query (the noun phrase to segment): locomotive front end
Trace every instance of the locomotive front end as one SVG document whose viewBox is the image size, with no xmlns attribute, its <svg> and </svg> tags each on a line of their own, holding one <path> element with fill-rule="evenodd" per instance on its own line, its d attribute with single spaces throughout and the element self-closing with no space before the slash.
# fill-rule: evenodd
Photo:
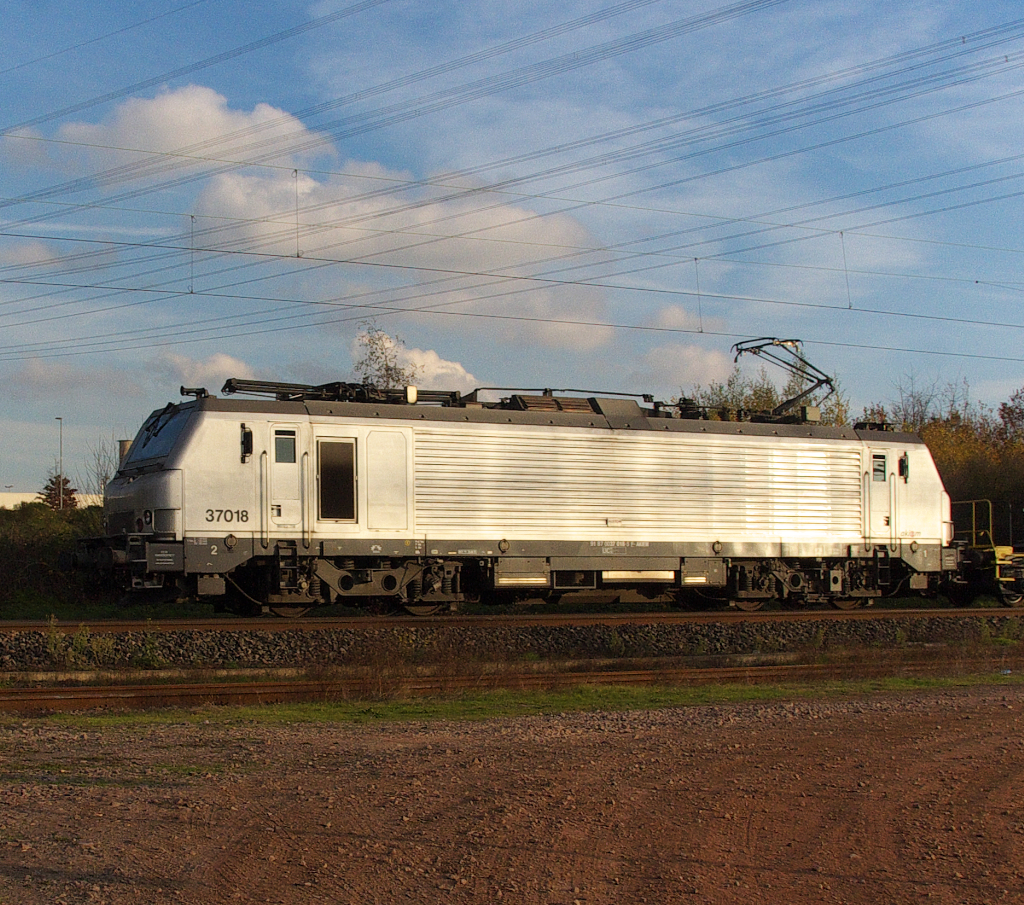
<svg viewBox="0 0 1024 905">
<path fill-rule="evenodd" d="M 76 556 L 79 565 L 109 574 L 124 590 L 140 590 L 166 587 L 168 575 L 181 572 L 183 565 L 183 473 L 178 464 L 182 448 L 186 445 L 195 409 L 195 403 L 169 405 L 151 414 L 144 424 L 121 462 L 117 473 L 106 485 L 104 495 L 104 536 L 81 541 Z"/>
</svg>

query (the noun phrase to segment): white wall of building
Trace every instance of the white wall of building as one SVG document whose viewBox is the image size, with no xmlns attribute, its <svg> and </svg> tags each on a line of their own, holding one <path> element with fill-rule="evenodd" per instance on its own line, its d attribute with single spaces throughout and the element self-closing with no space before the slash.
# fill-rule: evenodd
<svg viewBox="0 0 1024 905">
<path fill-rule="evenodd" d="M 0 492 L 0 508 L 11 509 L 21 504 L 41 501 L 39 493 Z M 93 505 L 102 505 L 102 496 L 91 494 L 76 494 L 79 507 L 85 507 Z"/>
</svg>

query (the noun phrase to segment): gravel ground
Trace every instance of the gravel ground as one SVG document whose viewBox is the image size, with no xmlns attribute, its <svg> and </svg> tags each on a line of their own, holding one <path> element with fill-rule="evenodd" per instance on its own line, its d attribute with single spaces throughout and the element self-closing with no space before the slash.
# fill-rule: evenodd
<svg viewBox="0 0 1024 905">
<path fill-rule="evenodd" d="M 540 660 L 551 658 L 626 658 L 705 657 L 763 653 L 819 653 L 838 650 L 932 644 L 964 646 L 999 638 L 1014 642 L 1024 638 L 1024 614 L 1002 617 L 948 617 L 841 621 L 808 619 L 795 622 L 646 624 L 522 627 L 425 623 L 422 627 L 382 627 L 374 630 L 254 631 L 159 631 L 92 634 L 71 624 L 55 625 L 46 631 L 0 632 L 0 672 L 92 667 L 265 668 L 370 665 L 415 660 L 423 664 Z"/>
<path fill-rule="evenodd" d="M 0 904 L 161 903 L 587 903 L 893 903 L 926 901 L 951 904 L 1024 902 L 1020 849 L 1024 843 L 1024 688 L 1009 686 L 835 701 L 802 700 L 768 705 L 701 706 L 646 712 L 581 714 L 459 723 L 300 724 L 273 726 L 226 722 L 212 713 L 84 731 L 63 720 L 0 721 Z"/>
</svg>

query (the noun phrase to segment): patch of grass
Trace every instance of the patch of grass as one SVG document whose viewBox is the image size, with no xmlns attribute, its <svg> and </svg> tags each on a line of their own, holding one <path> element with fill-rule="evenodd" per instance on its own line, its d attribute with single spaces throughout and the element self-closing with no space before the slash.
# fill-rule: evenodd
<svg viewBox="0 0 1024 905">
<path fill-rule="evenodd" d="M 11 771 L 0 772 L 0 785 L 28 783 L 55 786 L 89 786 L 102 783 L 86 773 L 63 764 L 33 764 Z"/>
<path fill-rule="evenodd" d="M 152 632 L 145 632 L 141 647 L 132 654 L 131 665 L 141 669 L 156 669 L 164 665 L 164 659 L 160 652 L 158 640 Z"/>
<path fill-rule="evenodd" d="M 609 629 L 605 641 L 605 648 L 609 656 L 621 658 L 626 654 L 627 645 L 618 631 L 614 627 Z"/>
</svg>

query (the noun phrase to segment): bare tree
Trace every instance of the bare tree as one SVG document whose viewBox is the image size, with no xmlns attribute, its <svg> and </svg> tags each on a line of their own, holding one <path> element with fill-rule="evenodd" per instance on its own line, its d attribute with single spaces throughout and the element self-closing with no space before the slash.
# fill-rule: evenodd
<svg viewBox="0 0 1024 905">
<path fill-rule="evenodd" d="M 970 400 L 969 388 L 966 381 L 951 382 L 942 387 L 937 379 L 928 383 L 921 381 L 915 374 L 907 374 L 896 384 L 894 397 L 886 403 L 875 402 L 864 409 L 864 420 L 890 423 L 902 430 L 919 433 L 926 425 L 938 421 L 952 422 L 971 419 L 975 412 Z"/>
<path fill-rule="evenodd" d="M 398 336 L 392 336 L 372 322 L 361 323 L 362 331 L 357 338 L 361 348 L 361 356 L 355 363 L 353 370 L 357 381 L 372 384 L 380 388 L 391 389 L 414 384 L 419 376 L 419 369 L 413 366 L 400 364 L 405 342 Z"/>
<path fill-rule="evenodd" d="M 791 375 L 781 392 L 763 366 L 754 376 L 746 376 L 735 366 L 727 381 L 713 382 L 707 386 L 698 385 L 688 394 L 698 405 L 707 409 L 712 420 L 719 417 L 734 417 L 736 412 L 770 412 L 784 401 L 800 393 L 807 384 L 807 379 L 799 374 Z M 838 383 L 834 381 L 835 391 L 826 399 L 823 389 L 807 400 L 807 404 L 819 404 L 822 409 L 822 423 L 832 425 L 846 424 L 849 420 L 849 399 Z"/>
<path fill-rule="evenodd" d="M 83 494 L 102 496 L 106 484 L 115 474 L 119 465 L 119 443 L 113 435 L 109 440 L 101 437 L 95 445 L 89 444 L 88 449 L 88 457 L 84 468 L 76 472 L 76 479 Z"/>
</svg>

